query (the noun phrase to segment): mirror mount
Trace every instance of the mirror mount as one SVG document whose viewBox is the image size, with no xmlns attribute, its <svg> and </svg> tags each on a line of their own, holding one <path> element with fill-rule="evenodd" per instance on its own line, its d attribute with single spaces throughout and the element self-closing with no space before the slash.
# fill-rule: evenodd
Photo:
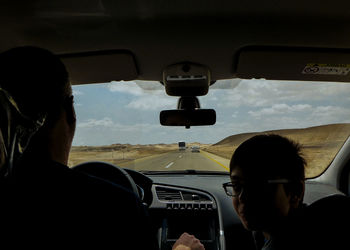
<svg viewBox="0 0 350 250">
<path fill-rule="evenodd" d="M 212 109 L 201 109 L 199 100 L 198 100 L 197 96 L 202 96 L 208 94 L 209 87 L 212 82 L 210 72 L 208 67 L 194 63 L 186 62 L 185 62 L 167 66 L 163 71 L 163 84 L 168 95 L 173 96 L 180 96 L 177 106 L 177 110 L 164 110 L 160 112 L 160 123 L 164 126 L 184 126 L 187 130 L 192 126 L 214 125 L 216 121 L 216 112 Z"/>
<path fill-rule="evenodd" d="M 198 98 L 195 96 L 183 96 L 179 98 L 177 108 L 179 110 L 187 110 L 188 112 L 192 111 L 192 112 L 196 110 L 196 109 L 200 109 L 200 104 Z M 186 127 L 184 128 L 188 129 L 190 128 L 190 124 L 188 124 L 184 126 Z"/>
<path fill-rule="evenodd" d="M 198 98 L 194 96 L 183 96 L 179 98 L 177 106 L 177 109 L 182 109 L 189 110 L 200 109 L 200 104 Z"/>
</svg>

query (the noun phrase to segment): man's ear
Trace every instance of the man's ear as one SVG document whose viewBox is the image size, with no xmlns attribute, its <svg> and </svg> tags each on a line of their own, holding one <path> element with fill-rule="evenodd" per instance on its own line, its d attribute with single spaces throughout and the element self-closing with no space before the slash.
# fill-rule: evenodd
<svg viewBox="0 0 350 250">
<path fill-rule="evenodd" d="M 305 191 L 305 182 L 303 181 L 299 181 L 295 183 L 293 183 L 293 190 L 291 193 L 291 206 L 295 208 L 299 207 L 302 204 Z"/>
<path fill-rule="evenodd" d="M 67 122 L 70 124 L 74 124 L 76 121 L 76 115 L 74 107 L 74 96 L 70 96 L 65 103 L 64 107 L 66 112 Z"/>
</svg>

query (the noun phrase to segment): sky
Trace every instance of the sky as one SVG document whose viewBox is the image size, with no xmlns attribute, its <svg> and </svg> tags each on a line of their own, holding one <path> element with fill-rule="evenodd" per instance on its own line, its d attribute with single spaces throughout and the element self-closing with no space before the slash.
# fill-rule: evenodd
<svg viewBox="0 0 350 250">
<path fill-rule="evenodd" d="M 212 126 L 202 126 L 189 128 L 161 126 L 159 122 L 159 114 L 161 110 L 176 109 L 178 97 L 168 96 L 160 83 L 143 81 L 115 82 L 99 84 L 77 85 L 73 86 L 73 91 L 77 116 L 77 128 L 73 145 L 101 146 L 120 143 L 141 144 L 175 143 L 179 141 L 210 143 L 215 143 L 233 134 L 267 131 L 276 129 L 303 128 L 320 125 L 336 123 L 350 123 L 350 83 L 309 82 L 269 81 L 261 79 L 245 80 L 233 79 L 231 80 L 221 80 L 211 86 L 208 95 L 199 98 L 202 108 L 212 108 L 216 110 L 217 118 L 216 124 Z"/>
</svg>

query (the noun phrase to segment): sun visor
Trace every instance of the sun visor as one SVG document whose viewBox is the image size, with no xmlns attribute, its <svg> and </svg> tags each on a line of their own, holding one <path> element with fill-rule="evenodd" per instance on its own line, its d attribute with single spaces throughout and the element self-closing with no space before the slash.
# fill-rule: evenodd
<svg viewBox="0 0 350 250">
<path fill-rule="evenodd" d="M 133 54 L 130 51 L 121 51 L 93 52 L 72 54 L 60 55 L 60 57 L 67 68 L 70 75 L 71 84 L 101 83 L 113 81 L 128 80 L 135 80 L 138 76 L 138 72 Z"/>
<path fill-rule="evenodd" d="M 346 50 L 333 49 L 309 49 L 303 48 L 299 49 L 295 48 L 281 48 L 277 49 L 265 48 L 247 48 L 240 51 L 238 58 L 237 72 L 237 77 L 243 79 L 261 78 L 273 80 L 290 80 L 313 81 L 329 81 L 350 82 L 350 51 Z"/>
</svg>

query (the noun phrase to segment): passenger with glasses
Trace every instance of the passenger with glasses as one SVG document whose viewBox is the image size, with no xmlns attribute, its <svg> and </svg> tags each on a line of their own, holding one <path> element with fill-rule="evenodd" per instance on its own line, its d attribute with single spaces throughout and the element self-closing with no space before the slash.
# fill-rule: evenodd
<svg viewBox="0 0 350 250">
<path fill-rule="evenodd" d="M 302 156 L 300 145 L 282 136 L 269 134 L 271 135 L 259 135 L 251 138 L 244 142 L 237 148 L 232 157 L 230 164 L 230 174 L 231 182 L 222 184 L 226 194 L 232 197 L 233 205 L 236 212 L 245 228 L 253 232 L 254 237 L 257 249 L 286 249 L 295 245 L 295 237 L 300 234 L 295 229 L 299 223 L 303 209 L 303 199 L 305 186 L 304 181 L 304 170 L 306 162 Z"/>
</svg>

